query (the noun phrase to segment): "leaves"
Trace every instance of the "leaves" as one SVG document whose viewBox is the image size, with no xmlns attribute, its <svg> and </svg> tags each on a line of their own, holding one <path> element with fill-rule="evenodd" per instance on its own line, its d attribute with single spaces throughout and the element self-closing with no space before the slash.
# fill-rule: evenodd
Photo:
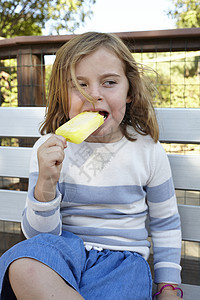
<svg viewBox="0 0 200 300">
<path fill-rule="evenodd" d="M 1 86 L 0 95 L 0 106 L 17 106 L 17 63 L 16 59 L 11 59 L 9 60 L 5 60 L 4 62 L 0 62 L 0 88 Z"/>
<path fill-rule="evenodd" d="M 176 20 L 176 24 L 178 28 L 185 28 L 200 27 L 200 1 L 196 0 L 172 0 L 172 1 L 174 5 L 174 9 L 168 11 L 167 15 Z"/>
<path fill-rule="evenodd" d="M 61 30 L 65 30 L 65 32 L 74 32 L 75 29 L 79 27 L 80 24 L 84 22 L 86 18 L 91 16 L 92 12 L 91 6 L 97 1 L 95 0 L 49 0 L 45 1 L 41 0 L 28 0 L 30 1 L 22 0 L 1 0 L 0 5 L 0 36 L 8 38 L 16 36 L 29 35 L 42 35 L 42 29 L 44 29 L 46 24 L 51 21 L 50 31 L 49 34 L 55 33 L 59 34 Z"/>
</svg>

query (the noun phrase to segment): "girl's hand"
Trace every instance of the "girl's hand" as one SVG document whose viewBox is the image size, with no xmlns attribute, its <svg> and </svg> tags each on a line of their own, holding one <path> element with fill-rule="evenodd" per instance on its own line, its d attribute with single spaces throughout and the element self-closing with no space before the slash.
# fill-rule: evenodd
<svg viewBox="0 0 200 300">
<path fill-rule="evenodd" d="M 173 300 L 184 299 L 177 296 L 177 290 L 176 290 L 169 286 L 166 286 L 159 295 L 157 295 L 156 299 L 159 300 Z M 161 283 L 159 284 L 158 285 L 158 291 L 160 291 L 163 286 L 167 285 L 167 283 Z M 177 288 L 177 285 L 173 284 L 174 288 Z"/>
<path fill-rule="evenodd" d="M 182 298 L 181 298 L 178 296 L 172 293 L 165 292 L 165 293 L 163 292 L 159 295 L 158 295 L 156 299 L 161 300 L 175 300 L 184 299 Z"/>
<path fill-rule="evenodd" d="M 62 166 L 62 163 L 64 159 L 64 150 L 67 146 L 66 139 L 61 136 L 56 135 L 52 135 L 49 139 L 44 142 L 38 149 L 37 156 L 38 154 L 39 173 L 38 180 L 35 189 L 35 198 L 39 201 L 46 202 L 50 201 L 54 199 L 56 195 L 56 185 L 59 179 Z"/>
<path fill-rule="evenodd" d="M 162 292 L 158 295 L 157 295 L 156 299 L 159 300 L 173 300 L 184 299 L 177 296 L 177 289 L 173 289 L 173 287 L 175 288 L 179 287 L 175 284 L 174 283 L 172 288 L 172 286 L 166 286 L 169 284 L 165 283 L 159 283 L 158 286 L 158 291 L 162 290 L 160 291 Z M 163 288 L 163 290 L 160 289 Z"/>
</svg>

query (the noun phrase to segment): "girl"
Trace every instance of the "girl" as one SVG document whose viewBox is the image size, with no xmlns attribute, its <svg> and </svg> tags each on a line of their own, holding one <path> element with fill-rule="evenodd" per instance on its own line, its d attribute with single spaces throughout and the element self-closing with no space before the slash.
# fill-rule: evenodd
<svg viewBox="0 0 200 300">
<path fill-rule="evenodd" d="M 116 35 L 90 32 L 75 37 L 63 46 L 57 53 L 51 74 L 47 114 L 41 130 L 42 134 L 47 133 L 34 144 L 31 162 L 29 186 L 26 207 L 23 214 L 22 229 L 28 239 L 16 245 L 2 256 L 0 263 L 1 274 L 0 279 L 1 299 L 45 299 L 128 300 L 137 300 L 152 299 L 152 281 L 147 261 L 150 247 L 145 222 L 149 213 L 154 255 L 154 280 L 158 285 L 158 292 L 164 286 L 157 299 L 181 299 L 177 296 L 176 285 L 180 283 L 180 268 L 181 239 L 180 222 L 169 164 L 165 153 L 158 140 L 158 127 L 151 100 L 151 94 L 143 78 L 142 72 L 137 65 L 128 49 Z M 79 145 L 67 142 L 63 137 L 54 134 L 57 127 L 83 111 L 97 111 L 104 115 L 105 120 L 104 124 Z"/>
</svg>

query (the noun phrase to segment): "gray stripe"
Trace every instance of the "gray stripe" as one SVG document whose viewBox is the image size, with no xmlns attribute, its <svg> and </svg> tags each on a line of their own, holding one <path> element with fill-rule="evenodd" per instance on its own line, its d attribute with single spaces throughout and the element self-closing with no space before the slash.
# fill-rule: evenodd
<svg viewBox="0 0 200 300">
<path fill-rule="evenodd" d="M 163 183 L 163 184 L 153 187 L 146 187 L 147 196 L 147 200 L 154 203 L 164 202 L 164 201 L 168 200 L 173 197 L 175 193 L 172 178 L 170 178 L 170 179 Z"/>
<path fill-rule="evenodd" d="M 41 216 L 42 217 L 46 217 L 44 218 L 52 216 L 58 211 L 60 207 L 58 205 L 58 207 L 49 211 L 34 211 L 35 214 Z"/>
<path fill-rule="evenodd" d="M 175 268 L 165 267 L 164 268 L 160 267 L 160 268 L 155 270 L 155 282 L 166 282 L 170 279 L 171 282 L 177 282 L 179 284 L 181 283 L 180 272 L 180 270 Z"/>
<path fill-rule="evenodd" d="M 127 204 L 135 202 L 140 200 L 144 198 L 146 194 L 143 187 L 134 185 L 133 186 L 129 185 L 121 186 L 91 186 L 75 184 L 65 183 L 64 182 L 59 184 L 59 189 L 63 197 L 63 202 L 72 202 L 86 204 L 90 203 L 93 204 L 123 204 L 127 203 Z"/>
<path fill-rule="evenodd" d="M 124 213 L 114 209 L 83 209 L 66 207 L 62 207 L 61 212 L 63 217 L 70 215 L 94 217 L 97 217 L 105 219 L 113 219 L 132 218 L 139 218 L 144 216 L 147 215 L 147 211 L 141 213 L 133 214 Z"/>
<path fill-rule="evenodd" d="M 179 264 L 180 263 L 181 249 L 165 247 L 154 247 L 154 253 L 156 253 L 156 255 L 154 255 L 154 264 L 164 261 L 165 262 L 170 262 Z M 166 254 L 167 252 L 167 256 Z"/>
<path fill-rule="evenodd" d="M 41 232 L 34 229 L 30 224 L 27 219 L 26 214 L 27 208 L 26 208 L 23 213 L 23 217 L 22 221 L 23 227 L 25 231 L 26 234 L 29 238 L 37 235 L 41 233 Z M 60 224 L 58 224 L 56 228 L 53 230 L 47 233 L 50 233 L 55 235 L 59 235 L 60 233 Z"/>
<path fill-rule="evenodd" d="M 179 214 L 176 214 L 172 216 L 167 218 L 152 218 L 151 216 L 150 227 L 152 231 L 160 231 L 167 230 L 180 229 L 181 224 L 180 223 L 180 219 Z"/>
</svg>

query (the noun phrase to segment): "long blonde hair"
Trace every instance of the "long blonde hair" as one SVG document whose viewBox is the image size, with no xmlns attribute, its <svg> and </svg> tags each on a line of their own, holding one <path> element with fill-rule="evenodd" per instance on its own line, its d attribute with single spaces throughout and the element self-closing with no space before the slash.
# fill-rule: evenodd
<svg viewBox="0 0 200 300">
<path fill-rule="evenodd" d="M 68 86 L 72 80 L 76 87 L 87 100 L 93 103 L 96 101 L 86 94 L 77 81 L 75 74 L 75 68 L 77 63 L 85 56 L 93 52 L 102 46 L 113 51 L 123 63 L 126 76 L 129 82 L 129 88 L 128 95 L 132 100 L 131 102 L 126 104 L 126 110 L 124 118 L 120 125 L 120 129 L 127 139 L 134 141 L 135 139 L 127 130 L 128 125 L 132 126 L 139 134 L 151 136 L 156 143 L 159 137 L 159 130 L 152 102 L 152 95 L 150 86 L 147 83 L 144 76 L 144 70 L 134 59 L 130 51 L 120 38 L 113 34 L 93 32 L 88 32 L 77 36 L 76 36 L 68 42 L 63 45 L 57 52 L 50 79 L 47 106 L 48 107 L 44 122 L 41 127 L 41 134 L 55 132 L 56 128 L 69 120 L 68 111 L 69 102 L 70 100 L 68 94 Z"/>
</svg>

